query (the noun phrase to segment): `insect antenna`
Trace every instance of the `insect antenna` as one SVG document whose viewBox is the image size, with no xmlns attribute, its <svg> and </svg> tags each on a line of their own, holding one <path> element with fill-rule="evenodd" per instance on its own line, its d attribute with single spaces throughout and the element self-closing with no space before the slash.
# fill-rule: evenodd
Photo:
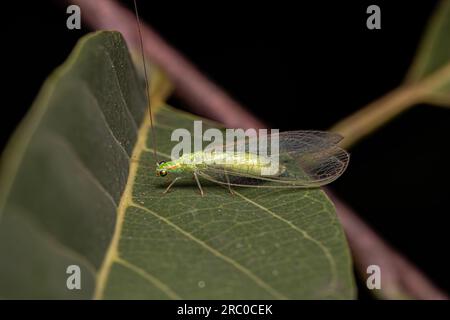
<svg viewBox="0 0 450 320">
<path fill-rule="evenodd" d="M 153 140 L 153 146 L 154 156 L 156 163 L 158 163 L 157 154 L 156 136 L 153 123 L 152 108 L 150 100 L 149 85 L 149 81 L 148 81 L 146 65 L 144 53 L 144 49 L 143 40 L 141 29 L 141 24 L 139 16 L 138 11 L 136 0 L 133 0 L 136 18 L 138 33 L 139 34 L 140 46 L 141 53 L 144 72 L 144 77 L 145 81 L 146 91 L 147 102 L 150 120 L 152 140 Z"/>
</svg>

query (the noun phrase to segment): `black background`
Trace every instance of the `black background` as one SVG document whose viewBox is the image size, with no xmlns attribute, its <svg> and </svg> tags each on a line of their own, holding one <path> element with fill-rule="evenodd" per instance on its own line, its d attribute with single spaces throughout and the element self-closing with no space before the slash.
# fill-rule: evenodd
<svg viewBox="0 0 450 320">
<path fill-rule="evenodd" d="M 140 14 L 172 44 L 196 64 L 201 70 L 272 127 L 283 130 L 302 129 L 327 129 L 337 121 L 398 86 L 405 76 L 429 17 L 437 1 L 424 0 L 420 1 L 324 1 L 291 3 L 279 1 L 273 2 L 214 1 L 195 4 L 184 2 L 139 1 Z M 450 109 L 421 105 L 405 113 L 350 150 L 352 157 L 348 171 L 332 185 L 333 190 L 347 202 L 389 242 L 412 261 L 445 291 L 450 292 L 450 281 L 447 275 L 448 211 L 450 171 L 447 167 L 450 162 Z M 16 126 L 28 109 L 46 77 L 65 60 L 79 37 L 90 31 L 84 24 L 81 31 L 70 31 L 65 27 L 67 15 L 62 1 L 21 1 L 3 5 L 1 10 L 2 96 L 0 145 L 2 149 Z M 382 15 L 382 30 L 366 29 L 366 7 L 371 4 L 380 5 Z M 172 98 L 170 104 L 186 109 L 182 101 Z"/>
</svg>

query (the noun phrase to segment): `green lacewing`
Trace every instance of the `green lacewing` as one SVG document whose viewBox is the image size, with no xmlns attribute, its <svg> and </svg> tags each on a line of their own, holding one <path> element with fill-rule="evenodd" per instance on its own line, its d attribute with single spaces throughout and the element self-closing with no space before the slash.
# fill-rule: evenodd
<svg viewBox="0 0 450 320">
<path fill-rule="evenodd" d="M 173 179 L 164 193 L 168 192 L 175 182 L 186 176 L 194 177 L 201 194 L 204 194 L 199 177 L 204 179 L 227 186 L 232 194 L 231 186 L 262 188 L 316 188 L 330 183 L 338 178 L 345 170 L 349 162 L 349 154 L 337 144 L 343 139 L 339 134 L 322 131 L 304 131 L 300 130 L 271 134 L 264 138 L 270 140 L 276 139 L 278 143 L 277 152 L 270 154 L 270 158 L 277 157 L 278 168 L 269 174 L 264 174 L 264 169 L 271 163 L 267 155 L 263 155 L 259 152 L 241 151 L 234 147 L 224 146 L 221 151 L 210 152 L 200 151 L 184 154 L 177 159 L 169 161 L 161 161 L 156 163 L 156 175 L 160 177 L 172 177 Z M 155 160 L 157 159 L 156 142 L 153 124 L 149 93 L 149 88 L 147 76 L 140 22 L 136 2 L 134 4 L 139 35 L 143 67 L 146 85 L 147 97 L 153 140 Z M 248 142 L 236 141 L 236 144 L 242 144 L 248 147 Z"/>
</svg>

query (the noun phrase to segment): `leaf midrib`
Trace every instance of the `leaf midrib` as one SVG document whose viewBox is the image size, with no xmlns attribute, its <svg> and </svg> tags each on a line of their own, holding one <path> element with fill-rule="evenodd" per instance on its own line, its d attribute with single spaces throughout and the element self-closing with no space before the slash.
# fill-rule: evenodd
<svg viewBox="0 0 450 320">
<path fill-rule="evenodd" d="M 94 299 L 101 299 L 104 293 L 111 268 L 114 262 L 126 262 L 120 264 L 132 269 L 141 269 L 120 257 L 118 247 L 127 208 L 132 206 L 140 209 L 152 214 L 156 217 L 206 249 L 218 257 L 224 260 L 246 275 L 271 294 L 277 299 L 287 299 L 287 297 L 280 293 L 249 270 L 231 258 L 223 254 L 189 233 L 170 221 L 151 210 L 136 204 L 133 200 L 133 188 L 139 164 L 130 160 L 130 168 L 127 183 L 119 204 L 116 225 L 111 243 L 108 249 L 103 263 L 97 275 L 96 289 L 94 295 Z M 150 120 L 149 122 L 148 112 L 138 132 L 137 142 L 132 153 L 132 159 L 139 159 L 142 152 L 150 149 L 146 147 L 148 133 L 150 128 Z M 171 288 L 160 280 L 146 272 L 147 275 L 146 280 L 150 281 L 157 287 L 171 298 L 180 297 L 176 294 L 172 294 L 163 288 Z M 138 272 L 142 277 L 142 272 Z M 149 280 L 154 279 L 158 281 Z M 169 290 L 174 293 L 172 289 Z"/>
<path fill-rule="evenodd" d="M 101 299 L 105 291 L 110 271 L 114 262 L 118 263 L 139 275 L 151 283 L 167 295 L 170 299 L 181 299 L 181 297 L 169 286 L 153 275 L 124 259 L 120 255 L 118 250 L 123 224 L 125 219 L 126 211 L 131 206 L 149 213 L 201 246 L 216 256 L 227 262 L 251 279 L 262 288 L 268 292 L 276 299 L 289 299 L 285 296 L 238 262 L 222 253 L 178 226 L 166 218 L 161 216 L 152 210 L 138 204 L 133 201 L 133 188 L 135 184 L 137 171 L 139 167 L 139 163 L 131 161 L 128 180 L 118 208 L 117 222 L 112 241 L 105 256 L 104 262 L 99 270 L 94 298 Z M 329 263 L 331 274 L 331 281 L 328 287 L 327 291 L 332 291 L 336 288 L 337 280 L 337 273 L 335 261 L 328 249 L 321 241 L 314 238 L 305 230 L 285 219 L 269 209 L 235 191 L 240 198 L 264 211 L 273 217 L 282 221 L 298 232 L 307 240 L 315 244 L 323 253 Z M 153 152 L 153 149 L 147 147 L 147 137 L 151 128 L 149 118 L 147 113 L 139 130 L 137 142 L 133 150 L 131 159 L 140 159 L 142 152 Z M 169 155 L 159 152 L 159 154 L 169 158 Z M 158 127 L 161 125 L 154 121 L 154 125 Z M 158 109 L 162 104 L 158 104 Z"/>
<path fill-rule="evenodd" d="M 112 264 L 119 259 L 121 259 L 119 255 L 118 248 L 126 211 L 129 205 L 132 201 L 132 192 L 134 183 L 138 169 L 138 165 L 135 161 L 130 161 L 129 173 L 126 185 L 119 203 L 117 211 L 116 224 L 111 242 L 109 246 L 102 264 L 97 275 L 97 280 L 94 295 L 94 299 L 102 299 Z M 132 159 L 138 159 L 146 146 L 146 138 L 149 126 L 148 112 L 144 117 L 144 121 L 138 131 L 137 140 L 132 152 Z"/>
</svg>

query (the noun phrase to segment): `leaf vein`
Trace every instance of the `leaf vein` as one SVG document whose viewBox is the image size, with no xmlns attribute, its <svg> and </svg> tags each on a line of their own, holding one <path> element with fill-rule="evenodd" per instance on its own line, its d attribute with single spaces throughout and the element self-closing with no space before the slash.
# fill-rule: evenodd
<svg viewBox="0 0 450 320">
<path fill-rule="evenodd" d="M 266 212 L 271 215 L 275 218 L 286 223 L 292 227 L 293 229 L 302 234 L 304 238 L 312 242 L 318 246 L 323 252 L 329 262 L 332 278 L 330 285 L 331 288 L 334 288 L 336 281 L 336 267 L 335 262 L 331 254 L 326 246 L 320 241 L 311 236 L 308 232 L 295 225 L 290 221 L 280 216 L 274 212 L 254 201 L 246 197 L 240 193 L 234 190 L 234 193 L 243 199 Z"/>
<path fill-rule="evenodd" d="M 116 257 L 114 262 L 118 263 L 134 272 L 152 284 L 166 294 L 170 298 L 174 300 L 181 300 L 182 298 L 176 293 L 166 284 L 160 280 L 156 277 L 152 275 L 145 270 L 139 267 L 120 257 Z"/>
<path fill-rule="evenodd" d="M 257 284 L 278 299 L 288 299 L 284 295 L 280 293 L 244 266 L 239 263 L 233 259 L 225 255 L 209 245 L 203 241 L 197 238 L 190 233 L 180 227 L 172 222 L 168 219 L 149 209 L 136 203 L 130 204 L 135 207 L 145 211 L 151 214 L 171 227 L 179 232 L 205 249 L 210 252 L 217 257 L 225 261 L 247 276 L 251 279 Z"/>
<path fill-rule="evenodd" d="M 116 143 L 125 154 L 127 158 L 131 158 L 130 157 L 128 153 L 120 142 L 115 135 L 110 126 L 100 106 L 97 98 L 92 92 L 89 86 L 88 86 L 83 81 L 83 85 L 87 90 L 87 92 L 91 98 L 93 98 L 94 101 L 96 106 L 99 110 L 101 115 L 101 118 L 104 120 L 106 128 Z"/>
</svg>

